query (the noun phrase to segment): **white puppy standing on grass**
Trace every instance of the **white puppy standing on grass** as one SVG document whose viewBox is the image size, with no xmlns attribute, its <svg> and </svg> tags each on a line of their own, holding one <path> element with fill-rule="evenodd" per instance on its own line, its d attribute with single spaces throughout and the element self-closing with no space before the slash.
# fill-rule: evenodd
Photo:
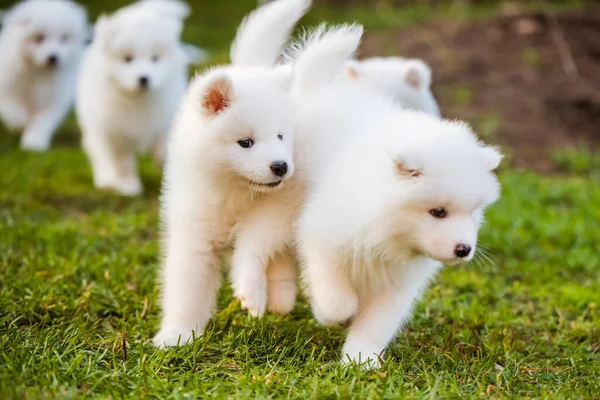
<svg viewBox="0 0 600 400">
<path fill-rule="evenodd" d="M 0 117 L 9 129 L 22 129 L 21 145 L 23 149 L 38 151 L 46 150 L 49 146 L 53 135 L 71 107 L 74 98 L 76 77 L 81 57 L 88 38 L 87 16 L 85 10 L 74 2 L 66 0 L 26 0 L 16 5 L 2 16 L 2 29 L 0 33 Z"/>
<path fill-rule="evenodd" d="M 162 318 L 160 330 L 153 340 L 157 346 L 184 344 L 195 334 L 200 335 L 212 314 L 220 281 L 220 258 L 245 222 L 245 218 L 254 208 L 259 207 L 287 182 L 294 172 L 293 152 L 294 108 L 289 91 L 291 84 L 289 76 L 273 68 L 293 27 L 309 7 L 309 0 L 280 0 L 263 7 L 250 14 L 241 25 L 231 50 L 232 65 L 216 68 L 194 79 L 182 104 L 171 133 L 168 149 L 162 198 L 163 249 L 164 259 L 162 270 Z M 247 290 L 253 290 L 255 285 L 233 285 L 237 296 L 245 297 Z M 281 307 L 277 304 L 266 305 L 277 312 Z M 235 243 L 237 249 L 247 243 Z"/>
<path fill-rule="evenodd" d="M 452 264 L 469 260 L 474 256 L 479 228 L 485 208 L 499 197 L 499 184 L 492 171 L 498 166 L 501 156 L 496 150 L 479 142 L 467 124 L 445 120 L 420 112 L 402 109 L 390 97 L 356 84 L 339 80 L 318 90 L 307 90 L 313 79 L 307 74 L 305 79 L 297 79 L 299 102 L 297 136 L 302 139 L 297 165 L 305 167 L 309 195 L 298 220 L 297 236 L 307 290 L 315 317 L 324 325 L 351 322 L 343 353 L 343 362 L 360 361 L 375 367 L 388 344 L 408 317 L 414 301 L 444 263 Z"/>
<path fill-rule="evenodd" d="M 158 164 L 163 162 L 166 135 L 171 126 L 177 107 L 185 92 L 188 80 L 187 69 L 190 61 L 189 46 L 181 43 L 180 38 L 183 26 L 183 20 L 189 13 L 188 7 L 183 3 L 173 0 L 142 0 L 119 10 L 110 16 L 101 16 L 95 25 L 95 37 L 86 54 L 80 73 L 77 91 L 76 110 L 83 137 L 82 145 L 91 161 L 95 187 L 113 189 L 124 195 L 139 195 L 143 190 L 136 165 L 136 153 L 152 152 Z"/>
</svg>

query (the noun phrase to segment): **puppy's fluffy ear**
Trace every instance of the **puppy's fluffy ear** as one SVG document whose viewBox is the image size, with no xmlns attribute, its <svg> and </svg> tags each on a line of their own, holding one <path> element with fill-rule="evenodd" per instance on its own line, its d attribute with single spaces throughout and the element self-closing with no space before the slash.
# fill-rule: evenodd
<svg viewBox="0 0 600 400">
<path fill-rule="evenodd" d="M 349 79 L 354 80 L 358 80 L 360 77 L 360 65 L 359 61 L 355 60 L 350 60 L 345 64 L 344 69 L 344 76 Z"/>
<path fill-rule="evenodd" d="M 224 111 L 230 106 L 233 99 L 233 86 L 231 80 L 225 74 L 220 74 L 212 77 L 206 84 L 201 94 L 200 103 L 201 112 L 208 116 L 214 116 Z"/>
<path fill-rule="evenodd" d="M 422 61 L 418 59 L 408 59 L 403 66 L 402 77 L 403 81 L 408 85 L 416 89 L 420 89 L 427 88 L 431 85 L 431 71 L 427 64 Z"/>
<path fill-rule="evenodd" d="M 482 162 L 487 171 L 494 171 L 499 165 L 503 157 L 503 155 L 495 148 L 491 146 L 483 146 L 481 149 Z"/>
<path fill-rule="evenodd" d="M 108 44 L 112 38 L 116 35 L 117 31 L 113 26 L 115 24 L 111 24 L 110 18 L 105 14 L 101 14 L 98 18 L 94 26 L 93 39 L 98 41 L 104 46 Z"/>
<path fill-rule="evenodd" d="M 416 178 L 422 175 L 422 170 L 414 156 L 415 155 L 403 154 L 397 154 L 393 159 L 397 170 L 401 177 L 406 178 Z"/>
</svg>

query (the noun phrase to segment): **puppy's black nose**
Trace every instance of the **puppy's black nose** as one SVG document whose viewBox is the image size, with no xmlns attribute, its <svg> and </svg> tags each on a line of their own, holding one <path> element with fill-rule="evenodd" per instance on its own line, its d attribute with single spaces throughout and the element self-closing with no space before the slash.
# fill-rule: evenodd
<svg viewBox="0 0 600 400">
<path fill-rule="evenodd" d="M 55 54 L 51 54 L 48 58 L 47 62 L 49 66 L 54 66 L 58 64 L 58 56 Z"/>
<path fill-rule="evenodd" d="M 140 77 L 139 78 L 139 84 L 140 88 L 144 89 L 148 88 L 150 82 L 148 77 L 146 76 L 142 76 Z"/>
<path fill-rule="evenodd" d="M 277 162 L 273 162 L 270 166 L 270 168 L 275 175 L 281 177 L 282 177 L 286 174 L 288 170 L 288 166 L 286 162 L 284 161 L 275 161 Z"/>
<path fill-rule="evenodd" d="M 464 258 L 468 256 L 471 252 L 472 249 L 470 245 L 466 244 L 458 244 L 455 248 L 454 252 L 456 256 L 460 258 Z"/>
</svg>

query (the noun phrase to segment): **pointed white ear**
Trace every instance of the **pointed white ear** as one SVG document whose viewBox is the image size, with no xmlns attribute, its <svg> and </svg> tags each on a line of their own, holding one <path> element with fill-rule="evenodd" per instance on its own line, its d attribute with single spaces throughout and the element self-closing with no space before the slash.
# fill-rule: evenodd
<svg viewBox="0 0 600 400">
<path fill-rule="evenodd" d="M 482 161 L 486 170 L 490 171 L 494 171 L 499 165 L 503 157 L 503 155 L 495 148 L 491 146 L 482 146 L 481 149 Z"/>
<path fill-rule="evenodd" d="M 98 18 L 94 26 L 93 40 L 98 42 L 104 47 L 108 45 L 117 33 L 117 30 L 111 22 L 110 17 L 105 14 L 101 14 Z"/>
<path fill-rule="evenodd" d="M 226 110 L 230 105 L 233 99 L 233 86 L 229 77 L 224 74 L 219 74 L 210 78 L 201 94 L 200 103 L 201 110 L 205 115 L 214 116 Z"/>
<path fill-rule="evenodd" d="M 422 61 L 418 59 L 408 59 L 403 66 L 402 78 L 405 83 L 412 87 L 416 89 L 421 89 L 429 87 L 431 84 L 431 71 L 428 65 Z"/>
<path fill-rule="evenodd" d="M 358 80 L 360 77 L 360 62 L 357 60 L 351 60 L 347 61 L 344 67 L 344 76 L 349 79 L 354 80 Z"/>
</svg>

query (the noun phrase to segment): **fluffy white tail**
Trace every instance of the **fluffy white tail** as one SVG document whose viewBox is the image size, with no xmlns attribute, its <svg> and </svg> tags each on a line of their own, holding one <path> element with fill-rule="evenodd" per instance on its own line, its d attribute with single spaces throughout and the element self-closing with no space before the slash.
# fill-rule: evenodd
<svg viewBox="0 0 600 400">
<path fill-rule="evenodd" d="M 316 90 L 334 80 L 343 70 L 344 65 L 354 54 L 359 47 L 364 28 L 359 25 L 343 25 L 327 29 L 323 24 L 312 32 L 306 35 L 301 41 L 290 48 L 286 55 L 287 62 L 294 63 L 294 93 L 301 97 L 309 96 Z"/>
<path fill-rule="evenodd" d="M 238 29 L 236 37 L 231 47 L 230 55 L 232 64 L 242 66 L 274 66 L 284 47 L 294 26 L 306 12 L 311 4 L 311 0 L 277 0 L 261 7 L 246 16 Z"/>
</svg>

